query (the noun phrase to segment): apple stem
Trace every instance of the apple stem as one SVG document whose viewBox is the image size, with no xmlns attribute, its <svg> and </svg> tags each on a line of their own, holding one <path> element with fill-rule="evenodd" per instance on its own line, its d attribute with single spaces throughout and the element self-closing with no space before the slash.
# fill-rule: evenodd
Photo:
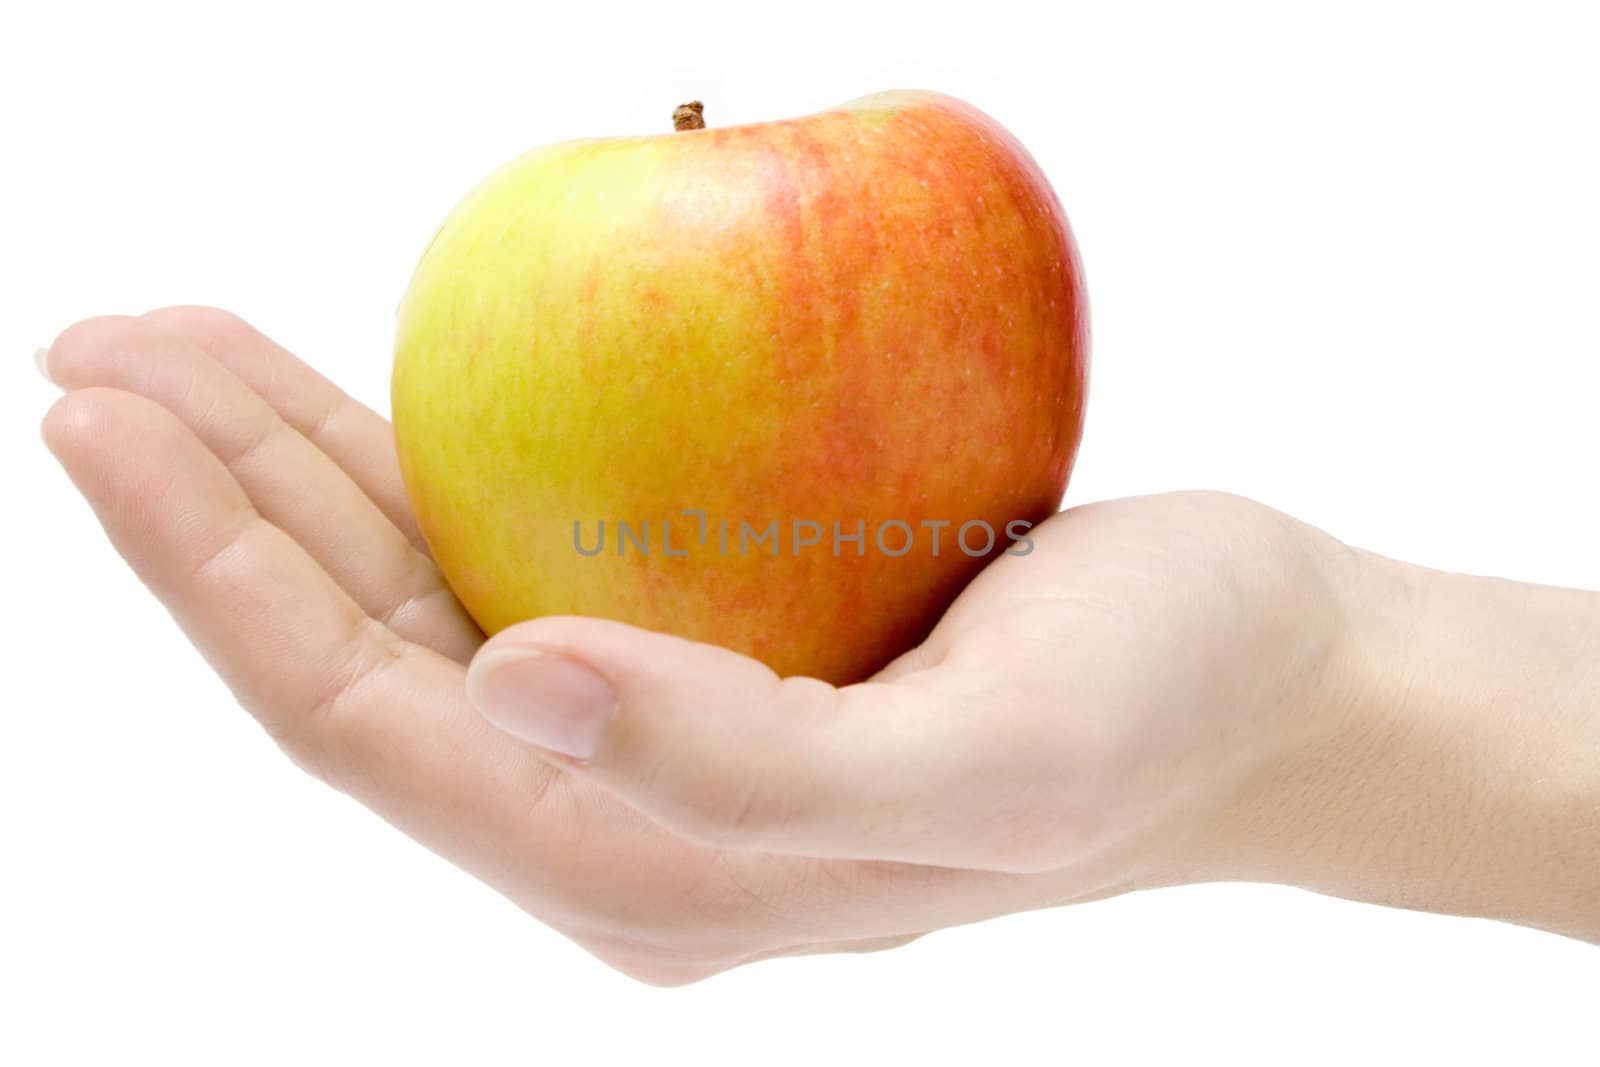
<svg viewBox="0 0 1600 1067">
<path fill-rule="evenodd" d="M 705 125 L 703 114 L 704 104 L 700 101 L 696 100 L 681 105 L 674 110 L 672 117 L 676 131 L 688 131 L 704 129 Z"/>
</svg>

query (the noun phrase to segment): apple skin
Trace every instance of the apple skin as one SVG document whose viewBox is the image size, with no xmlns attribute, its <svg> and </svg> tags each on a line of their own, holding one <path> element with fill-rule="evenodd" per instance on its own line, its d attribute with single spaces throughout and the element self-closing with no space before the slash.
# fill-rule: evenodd
<svg viewBox="0 0 1600 1067">
<path fill-rule="evenodd" d="M 502 167 L 457 204 L 422 257 L 400 308 L 391 398 L 401 470 L 423 534 L 448 583 L 487 634 L 538 616 L 576 614 L 608 618 L 725 646 L 760 659 L 781 675 L 808 675 L 841 684 L 864 679 L 919 642 L 985 561 L 956 548 L 957 526 L 986 520 L 1004 551 L 1009 521 L 1039 522 L 1058 510 L 1082 433 L 1089 331 L 1080 262 L 1064 212 L 1040 169 L 1015 138 L 973 107 L 937 93 L 880 93 L 805 118 L 643 137 L 576 141 L 533 150 Z M 874 541 L 879 524 L 903 520 L 916 535 L 911 552 L 890 557 Z M 738 540 L 742 520 L 757 531 L 779 521 L 780 552 Z M 615 540 L 617 521 L 649 527 L 648 556 Z M 795 549 L 794 520 L 818 522 L 822 543 Z M 849 540 L 833 555 L 833 523 L 852 535 L 865 520 L 865 555 Z M 590 558 L 575 549 L 574 523 L 590 550 L 603 523 L 606 549 Z M 936 556 L 924 521 L 949 520 Z M 706 512 L 709 536 L 701 543 L 688 508 Z M 669 524 L 675 557 L 662 552 L 661 522 Z M 731 529 L 727 555 L 718 546 L 720 521 Z M 905 533 L 890 529 L 885 542 L 897 551 Z"/>
</svg>

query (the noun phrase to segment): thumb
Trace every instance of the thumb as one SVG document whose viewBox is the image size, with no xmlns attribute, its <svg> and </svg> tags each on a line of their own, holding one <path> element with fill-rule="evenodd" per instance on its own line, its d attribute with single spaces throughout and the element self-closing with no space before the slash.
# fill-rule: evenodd
<svg viewBox="0 0 1600 1067">
<path fill-rule="evenodd" d="M 781 678 L 759 662 L 722 648 L 598 619 L 554 616 L 513 626 L 489 640 L 470 664 L 466 687 L 471 701 L 491 724 L 543 750 L 549 760 L 601 786 L 678 835 L 714 846 L 846 859 L 871 859 L 1028 872 L 1060 865 L 1050 791 L 1014 773 L 1019 762 L 1042 771 L 1051 767 L 1034 715 L 1011 715 L 1015 702 L 975 700 L 969 694 L 993 690 L 986 680 L 943 666 L 841 688 L 810 678 Z"/>
</svg>

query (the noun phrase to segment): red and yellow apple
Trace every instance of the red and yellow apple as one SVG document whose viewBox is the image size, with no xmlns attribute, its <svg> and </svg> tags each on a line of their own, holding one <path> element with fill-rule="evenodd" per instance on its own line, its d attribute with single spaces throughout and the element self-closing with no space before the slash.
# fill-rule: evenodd
<svg viewBox="0 0 1600 1067">
<path fill-rule="evenodd" d="M 1088 353 L 1087 311 L 1079 261 L 1065 215 L 1040 169 L 1014 137 L 970 105 L 933 93 L 893 91 L 794 120 L 682 131 L 551 145 L 516 158 L 478 186 L 450 213 L 420 261 L 400 309 L 392 397 L 399 458 L 418 521 L 442 573 L 486 633 L 539 615 L 578 614 L 608 618 L 726 646 L 761 659 L 781 674 L 859 681 L 920 640 L 985 561 L 1058 508 L 1082 433 Z"/>
</svg>

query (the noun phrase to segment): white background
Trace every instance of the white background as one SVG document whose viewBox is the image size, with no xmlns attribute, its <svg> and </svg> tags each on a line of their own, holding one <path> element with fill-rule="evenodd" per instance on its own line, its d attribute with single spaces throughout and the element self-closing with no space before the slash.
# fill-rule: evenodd
<svg viewBox="0 0 1600 1067">
<path fill-rule="evenodd" d="M 450 204 L 490 169 L 528 147 L 569 137 L 667 131 L 673 105 L 700 96 L 714 125 L 794 116 L 879 89 L 925 86 L 967 98 L 1009 127 L 1037 155 L 1070 213 L 1087 265 L 1096 340 L 1087 437 L 1068 502 L 1170 488 L 1215 486 L 1255 496 L 1366 547 L 1443 567 L 1600 588 L 1600 420 L 1600 36 L 1588 5 L 1076 5 L 667 4 L 646 9 L 584 3 L 351 7 L 319 4 L 31 4 L 0 15 L 0 347 L 5 363 L 3 557 L 10 565 L 0 748 L 0 1063 L 117 1063 L 922 1062 L 1596 1062 L 1600 1057 L 1600 950 L 1502 924 L 1385 911 L 1280 888 L 1221 885 L 1153 893 L 947 931 L 890 954 L 774 961 L 673 991 L 625 980 L 348 801 L 298 774 L 241 711 L 123 565 L 36 437 L 53 390 L 32 372 L 30 354 L 76 318 L 186 301 L 235 309 L 382 410 L 395 306 L 417 256 Z"/>
</svg>

